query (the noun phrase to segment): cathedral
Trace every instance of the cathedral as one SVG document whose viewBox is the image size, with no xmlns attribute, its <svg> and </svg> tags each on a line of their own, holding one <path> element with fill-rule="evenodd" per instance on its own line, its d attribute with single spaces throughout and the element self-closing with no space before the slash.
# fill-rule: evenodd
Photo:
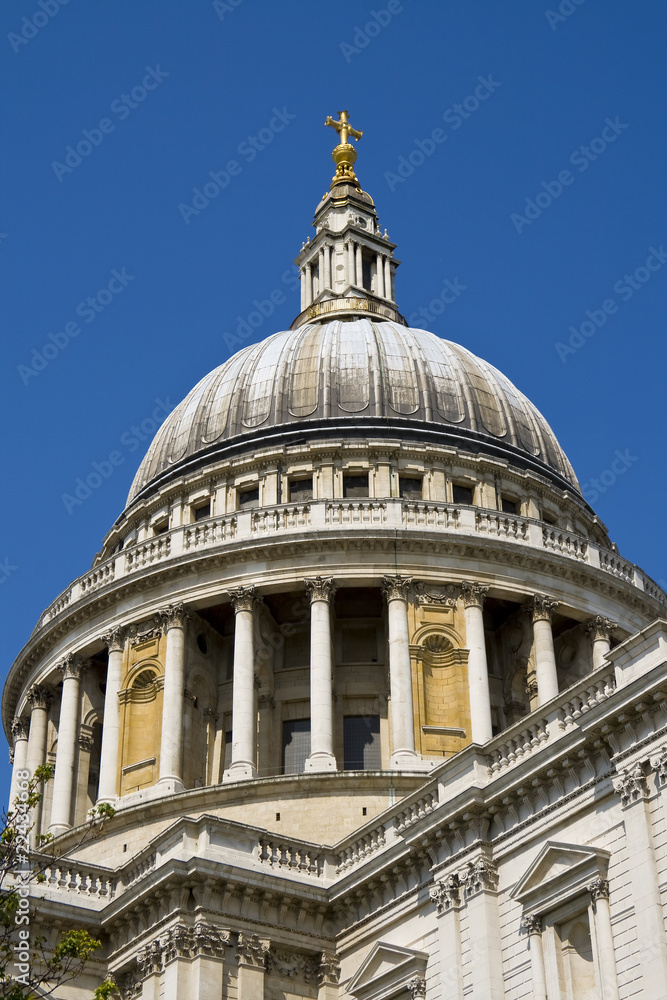
<svg viewBox="0 0 667 1000">
<path fill-rule="evenodd" d="M 337 133 L 334 176 L 297 258 L 302 302 L 291 327 L 243 349 L 202 379 L 163 422 L 138 469 L 125 506 L 90 567 L 45 610 L 7 676 L 1 711 L 13 758 L 12 800 L 22 774 L 50 761 L 56 770 L 32 816 L 34 831 L 54 836 L 43 882 L 31 888 L 35 930 L 54 942 L 62 929 L 84 928 L 104 943 L 82 975 L 57 993 L 71 1000 L 86 997 L 108 975 L 126 1000 L 568 1000 L 665 1000 L 667 991 L 667 598 L 659 586 L 619 552 L 581 491 L 574 471 L 545 418 L 502 373 L 461 346 L 407 325 L 396 304 L 397 251 L 354 171 L 359 133 L 343 112 L 325 122 Z M 97 838 L 84 837 L 88 812 L 102 802 L 116 810 Z"/>
</svg>

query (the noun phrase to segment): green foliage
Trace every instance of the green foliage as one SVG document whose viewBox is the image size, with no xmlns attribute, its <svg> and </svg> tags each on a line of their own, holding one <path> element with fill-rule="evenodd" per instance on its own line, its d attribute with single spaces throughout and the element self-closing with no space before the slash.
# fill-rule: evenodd
<svg viewBox="0 0 667 1000">
<path fill-rule="evenodd" d="M 95 990 L 93 997 L 93 1000 L 113 1000 L 121 995 L 120 994 L 116 985 L 113 981 L 108 979 Z"/>
</svg>

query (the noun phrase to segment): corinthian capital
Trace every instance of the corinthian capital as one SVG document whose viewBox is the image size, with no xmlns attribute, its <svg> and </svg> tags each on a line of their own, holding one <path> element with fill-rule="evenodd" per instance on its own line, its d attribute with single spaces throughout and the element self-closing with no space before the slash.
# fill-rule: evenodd
<svg viewBox="0 0 667 1000">
<path fill-rule="evenodd" d="M 637 763 L 630 771 L 620 771 L 617 777 L 613 779 L 613 786 L 616 792 L 620 795 L 622 807 L 626 808 L 635 802 L 644 799 L 648 797 L 648 788 L 641 764 Z"/>
<path fill-rule="evenodd" d="M 426 992 L 426 987 L 425 978 L 418 976 L 414 976 L 406 983 L 406 987 L 411 996 L 411 1000 L 421 1000 L 421 998 L 425 998 Z"/>
<path fill-rule="evenodd" d="M 46 685 L 33 685 L 27 693 L 27 699 L 31 705 L 31 709 L 47 709 L 53 698 L 53 691 Z"/>
<path fill-rule="evenodd" d="M 542 928 L 541 918 L 536 914 L 524 914 L 521 919 L 521 929 L 529 935 L 537 934 L 541 934 Z"/>
<path fill-rule="evenodd" d="M 183 603 L 174 603 L 164 609 L 159 611 L 156 616 L 160 621 L 165 632 L 172 628 L 185 628 L 186 623 L 192 618 Z"/>
<path fill-rule="evenodd" d="M 464 890 L 465 899 L 483 890 L 496 890 L 498 883 L 498 873 L 495 864 L 488 859 L 481 857 L 476 860 L 469 862 L 465 868 L 459 873 L 459 878 Z"/>
<path fill-rule="evenodd" d="M 468 582 L 464 581 L 461 585 L 462 599 L 465 607 L 482 607 L 485 598 L 489 588 L 481 585 L 477 582 Z"/>
<path fill-rule="evenodd" d="M 550 622 L 553 610 L 558 606 L 560 602 L 546 595 L 540 594 L 535 594 L 532 601 L 528 606 L 533 622 L 544 620 Z"/>
<path fill-rule="evenodd" d="M 23 717 L 15 717 L 12 722 L 11 730 L 14 743 L 21 739 L 27 739 L 29 730 L 29 720 Z"/>
<path fill-rule="evenodd" d="M 397 576 L 387 576 L 383 577 L 382 584 L 382 591 L 387 601 L 398 600 L 407 601 L 409 588 L 413 578 Z"/>
<path fill-rule="evenodd" d="M 241 932 L 238 937 L 237 952 L 237 956 L 239 963 L 259 968 L 266 968 L 267 960 L 270 948 L 270 941 L 266 939 L 261 939 L 256 935 L 251 935 Z"/>
<path fill-rule="evenodd" d="M 340 976 L 340 964 L 338 958 L 334 953 L 323 951 L 321 954 L 321 958 L 318 971 L 318 982 L 320 986 L 325 985 L 338 985 Z"/>
<path fill-rule="evenodd" d="M 332 598 L 335 590 L 333 578 L 325 578 L 319 577 L 305 579 L 304 583 L 311 603 L 318 601 L 324 601 L 328 603 Z"/>
<path fill-rule="evenodd" d="M 586 630 L 591 636 L 592 640 L 604 640 L 609 641 L 613 630 L 617 627 L 617 623 L 603 616 L 597 615 L 586 622 Z"/>
<path fill-rule="evenodd" d="M 458 905 L 460 901 L 460 882 L 456 872 L 448 876 L 443 880 L 438 882 L 429 889 L 429 898 L 435 902 L 437 913 L 440 914 L 446 912 L 450 907 Z"/>
<path fill-rule="evenodd" d="M 233 605 L 235 613 L 242 611 L 253 611 L 255 607 L 259 602 L 260 598 L 255 587 L 252 586 L 248 587 L 241 587 L 228 591 L 227 595 Z"/>
<path fill-rule="evenodd" d="M 109 652 L 122 652 L 124 648 L 124 644 L 127 633 L 126 629 L 118 626 L 115 626 L 100 637 L 107 647 Z"/>
<path fill-rule="evenodd" d="M 594 904 L 601 898 L 609 899 L 609 882 L 598 875 L 592 882 L 587 885 L 587 889 L 590 894 Z"/>
<path fill-rule="evenodd" d="M 84 660 L 79 656 L 72 654 L 68 654 L 63 660 L 58 663 L 57 668 L 62 677 L 63 681 L 71 679 L 80 680 L 81 674 L 88 664 L 88 661 Z"/>
</svg>

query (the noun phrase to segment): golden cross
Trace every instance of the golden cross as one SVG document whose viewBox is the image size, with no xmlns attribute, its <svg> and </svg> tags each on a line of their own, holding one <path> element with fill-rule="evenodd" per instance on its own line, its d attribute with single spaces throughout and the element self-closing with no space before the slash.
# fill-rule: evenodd
<svg viewBox="0 0 667 1000">
<path fill-rule="evenodd" d="M 325 125 L 335 128 L 340 135 L 340 144 L 347 145 L 349 135 L 358 140 L 362 137 L 363 132 L 353 129 L 348 121 L 348 111 L 344 110 L 338 112 L 340 120 L 336 122 L 330 115 L 325 119 Z"/>
</svg>

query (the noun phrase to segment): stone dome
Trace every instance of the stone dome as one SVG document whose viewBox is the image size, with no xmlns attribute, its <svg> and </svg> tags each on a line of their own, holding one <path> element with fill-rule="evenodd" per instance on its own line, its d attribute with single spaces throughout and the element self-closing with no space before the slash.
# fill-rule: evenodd
<svg viewBox="0 0 667 1000">
<path fill-rule="evenodd" d="M 398 323 L 361 318 L 353 321 L 332 320 L 277 333 L 258 344 L 244 348 L 201 380 L 163 423 L 142 461 L 131 488 L 128 503 L 182 473 L 199 468 L 235 450 L 266 446 L 277 439 L 286 444 L 308 435 L 388 435 L 409 432 L 411 437 L 441 441 L 470 452 L 486 454 L 544 474 L 562 488 L 579 489 L 575 474 L 549 425 L 531 402 L 502 373 L 461 346 L 423 330 L 408 328 Z"/>
</svg>

